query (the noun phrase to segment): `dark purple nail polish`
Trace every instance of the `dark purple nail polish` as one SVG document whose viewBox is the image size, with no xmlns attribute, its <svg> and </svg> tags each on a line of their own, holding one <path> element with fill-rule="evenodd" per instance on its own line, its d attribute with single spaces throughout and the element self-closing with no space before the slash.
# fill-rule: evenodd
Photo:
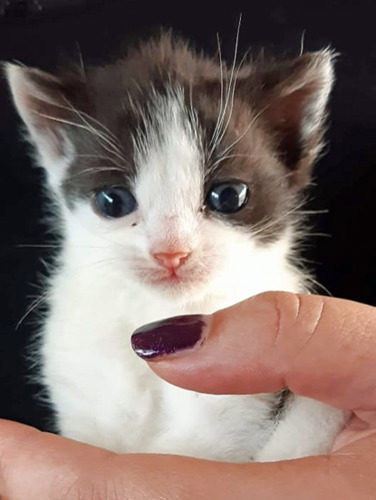
<svg viewBox="0 0 376 500">
<path fill-rule="evenodd" d="M 137 329 L 133 334 L 131 338 L 132 349 L 143 359 L 152 359 L 160 356 L 167 355 L 182 351 L 193 347 L 203 341 L 203 331 L 206 324 L 201 315 L 188 315 L 186 316 L 180 316 L 148 324 Z"/>
</svg>

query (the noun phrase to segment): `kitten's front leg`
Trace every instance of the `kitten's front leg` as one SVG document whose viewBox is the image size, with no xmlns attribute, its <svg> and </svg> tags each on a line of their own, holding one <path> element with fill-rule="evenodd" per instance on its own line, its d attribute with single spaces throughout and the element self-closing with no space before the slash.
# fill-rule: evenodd
<svg viewBox="0 0 376 500">
<path fill-rule="evenodd" d="M 329 452 L 334 439 L 345 423 L 345 413 L 341 410 L 329 406 L 318 401 L 294 395 L 286 410 L 286 412 L 277 426 L 272 436 L 265 446 L 255 457 L 255 461 L 263 462 L 284 460 L 322 454 Z"/>
</svg>

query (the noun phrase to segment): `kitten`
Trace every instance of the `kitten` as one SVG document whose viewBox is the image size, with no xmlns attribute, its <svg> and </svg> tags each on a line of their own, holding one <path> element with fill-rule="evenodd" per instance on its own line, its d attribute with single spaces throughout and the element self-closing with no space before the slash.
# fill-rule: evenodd
<svg viewBox="0 0 376 500">
<path fill-rule="evenodd" d="M 38 70 L 10 64 L 5 67 L 13 98 L 38 154 L 38 162 L 46 171 L 49 192 L 55 203 L 63 237 L 61 256 L 49 285 L 50 310 L 42 329 L 41 357 L 43 378 L 56 412 L 58 426 L 62 435 L 120 452 L 172 453 L 234 462 L 276 460 L 326 452 L 343 423 L 342 412 L 315 401 L 290 395 L 220 396 L 197 394 L 172 386 L 157 378 L 130 348 L 130 336 L 135 329 L 148 322 L 183 314 L 210 313 L 267 290 L 307 291 L 306 275 L 292 259 L 298 243 L 300 193 L 310 180 L 311 167 L 320 150 L 327 101 L 333 81 L 333 55 L 328 51 L 308 53 L 291 60 L 273 61 L 261 60 L 232 68 L 191 51 L 187 45 L 166 35 L 130 50 L 126 58 L 104 67 L 87 68 L 81 73 L 72 71 L 53 76 Z"/>
</svg>

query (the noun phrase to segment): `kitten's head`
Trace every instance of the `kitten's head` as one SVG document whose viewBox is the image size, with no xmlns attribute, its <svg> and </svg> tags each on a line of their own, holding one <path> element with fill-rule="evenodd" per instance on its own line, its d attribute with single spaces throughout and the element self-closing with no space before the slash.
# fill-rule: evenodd
<svg viewBox="0 0 376 500">
<path fill-rule="evenodd" d="M 14 101 L 36 147 L 41 165 L 46 169 L 49 185 L 61 205 L 69 245 L 87 253 L 87 261 L 103 261 L 120 275 L 129 276 L 144 286 L 180 297 L 208 291 L 221 293 L 221 288 L 246 289 L 248 294 L 271 288 L 289 288 L 289 284 L 277 279 L 288 267 L 287 258 L 294 242 L 294 210 L 300 190 L 309 182 L 312 165 L 320 149 L 327 100 L 333 81 L 332 54 L 327 51 L 308 53 L 294 59 L 278 61 L 261 60 L 238 67 L 229 67 L 193 53 L 183 44 L 164 37 L 159 41 L 147 43 L 112 65 L 53 76 L 38 70 L 8 64 L 6 70 Z"/>
</svg>

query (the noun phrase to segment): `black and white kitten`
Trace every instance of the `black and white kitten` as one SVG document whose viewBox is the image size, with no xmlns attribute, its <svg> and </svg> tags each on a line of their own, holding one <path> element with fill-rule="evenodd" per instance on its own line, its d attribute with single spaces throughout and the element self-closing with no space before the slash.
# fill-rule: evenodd
<svg viewBox="0 0 376 500">
<path fill-rule="evenodd" d="M 282 412 L 275 413 L 281 396 L 270 394 L 251 396 L 220 396 L 197 394 L 170 385 L 156 377 L 130 347 L 131 332 L 146 323 L 181 314 L 210 313 L 266 290 L 307 291 L 305 273 L 291 260 L 298 244 L 299 216 L 295 214 L 301 189 L 309 182 L 312 165 L 320 149 L 326 105 L 333 81 L 332 54 L 328 51 L 308 53 L 291 60 L 273 61 L 262 60 L 229 68 L 203 56 L 194 54 L 185 44 L 166 35 L 130 51 L 127 57 L 107 66 L 53 76 L 38 70 L 10 64 L 5 67 L 13 98 L 38 153 L 39 163 L 46 171 L 49 190 L 59 209 L 63 242 L 59 263 L 49 284 L 50 310 L 42 330 L 41 354 L 43 378 L 56 411 L 59 429 L 65 436 L 120 452 L 172 453 L 227 461 L 276 460 L 326 452 L 343 423 L 343 413 L 313 400 L 290 396 Z"/>
</svg>

